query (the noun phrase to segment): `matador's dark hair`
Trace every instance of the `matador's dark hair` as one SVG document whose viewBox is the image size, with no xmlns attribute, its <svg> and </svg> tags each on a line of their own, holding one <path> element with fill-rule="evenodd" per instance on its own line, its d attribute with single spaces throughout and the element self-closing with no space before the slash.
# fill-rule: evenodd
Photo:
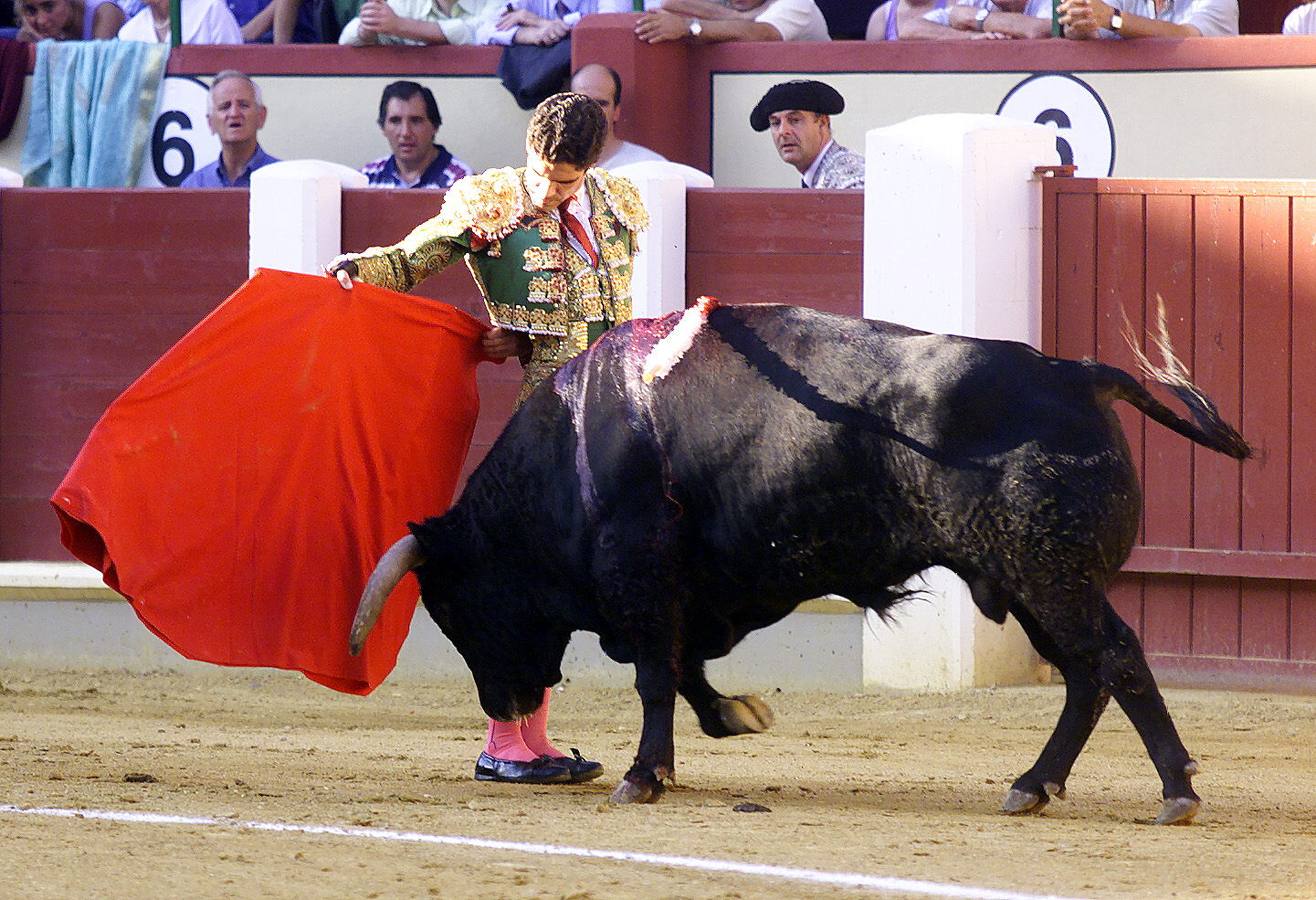
<svg viewBox="0 0 1316 900">
<path fill-rule="evenodd" d="M 601 154 L 607 133 L 606 117 L 597 103 L 586 95 L 575 93 L 560 93 L 549 97 L 538 105 L 528 126 L 527 147 L 552 164 L 564 163 L 583 169 L 594 165 Z"/>
</svg>

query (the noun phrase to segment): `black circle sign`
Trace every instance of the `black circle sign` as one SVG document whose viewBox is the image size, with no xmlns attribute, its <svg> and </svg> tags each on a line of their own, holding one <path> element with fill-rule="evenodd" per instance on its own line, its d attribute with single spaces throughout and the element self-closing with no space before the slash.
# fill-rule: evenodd
<svg viewBox="0 0 1316 900">
<path fill-rule="evenodd" d="M 1062 73 L 1046 73 L 1029 76 L 1009 91 L 997 109 L 996 115 L 1052 127 L 1056 132 L 1056 144 L 1061 163 L 1076 165 L 1076 175 L 1088 177 L 1107 177 L 1113 174 L 1115 162 L 1115 136 L 1113 122 L 1107 109 L 1096 91 L 1085 82 L 1071 75 Z"/>
</svg>

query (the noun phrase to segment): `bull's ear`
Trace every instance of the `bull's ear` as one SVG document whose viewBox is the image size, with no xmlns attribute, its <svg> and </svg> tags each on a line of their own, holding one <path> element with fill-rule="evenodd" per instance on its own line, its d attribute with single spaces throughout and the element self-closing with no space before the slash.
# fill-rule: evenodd
<svg viewBox="0 0 1316 900">
<path fill-rule="evenodd" d="M 461 562 L 465 557 L 462 537 L 466 532 L 458 523 L 452 513 L 439 516 L 431 516 L 420 522 L 408 522 L 407 526 L 411 535 L 418 541 L 423 558 L 419 565 L 430 564 L 446 570 Z"/>
</svg>

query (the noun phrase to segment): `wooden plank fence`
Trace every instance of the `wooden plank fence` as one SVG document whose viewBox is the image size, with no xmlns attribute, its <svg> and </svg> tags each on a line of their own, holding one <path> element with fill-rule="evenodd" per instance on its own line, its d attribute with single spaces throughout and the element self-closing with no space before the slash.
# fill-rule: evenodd
<svg viewBox="0 0 1316 900">
<path fill-rule="evenodd" d="M 1144 337 L 1155 327 L 1158 296 L 1166 302 L 1173 345 L 1200 385 L 1255 446 L 1257 458 L 1242 464 L 1195 447 L 1125 407 L 1119 410 L 1144 485 L 1144 523 L 1139 545 L 1110 593 L 1115 607 L 1139 634 L 1158 673 L 1172 681 L 1276 687 L 1316 687 L 1316 468 L 1316 408 L 1311 387 L 1316 376 L 1316 184 L 1308 182 L 1146 181 L 1050 178 L 1044 189 L 1043 350 L 1067 357 L 1093 357 L 1131 369 L 1135 360 L 1122 335 L 1123 314 Z M 1156 358 L 1149 338 L 1141 349 Z"/>
</svg>

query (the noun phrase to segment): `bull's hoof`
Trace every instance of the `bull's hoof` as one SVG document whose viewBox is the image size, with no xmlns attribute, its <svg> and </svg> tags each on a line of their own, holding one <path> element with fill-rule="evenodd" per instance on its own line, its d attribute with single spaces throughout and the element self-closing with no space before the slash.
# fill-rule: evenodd
<svg viewBox="0 0 1316 900">
<path fill-rule="evenodd" d="M 774 723 L 775 717 L 771 709 L 762 699 L 755 695 L 740 695 L 733 697 L 719 699 L 716 704 L 720 720 L 731 735 L 758 733 L 768 730 Z"/>
<path fill-rule="evenodd" d="M 664 790 L 661 782 L 647 783 L 638 783 L 627 778 L 619 783 L 610 796 L 610 802 L 616 804 L 647 803 L 657 802 L 661 797 Z"/>
<path fill-rule="evenodd" d="M 1161 811 L 1154 822 L 1159 825 L 1187 825 L 1191 823 L 1199 811 L 1201 804 L 1199 799 L 1188 797 L 1164 798 Z"/>
<path fill-rule="evenodd" d="M 1038 813 L 1049 803 L 1049 797 L 1044 793 L 1040 794 L 1016 788 L 1012 788 L 1008 793 L 1002 805 L 1002 811 L 1011 815 L 1019 815 L 1027 813 Z"/>
</svg>

